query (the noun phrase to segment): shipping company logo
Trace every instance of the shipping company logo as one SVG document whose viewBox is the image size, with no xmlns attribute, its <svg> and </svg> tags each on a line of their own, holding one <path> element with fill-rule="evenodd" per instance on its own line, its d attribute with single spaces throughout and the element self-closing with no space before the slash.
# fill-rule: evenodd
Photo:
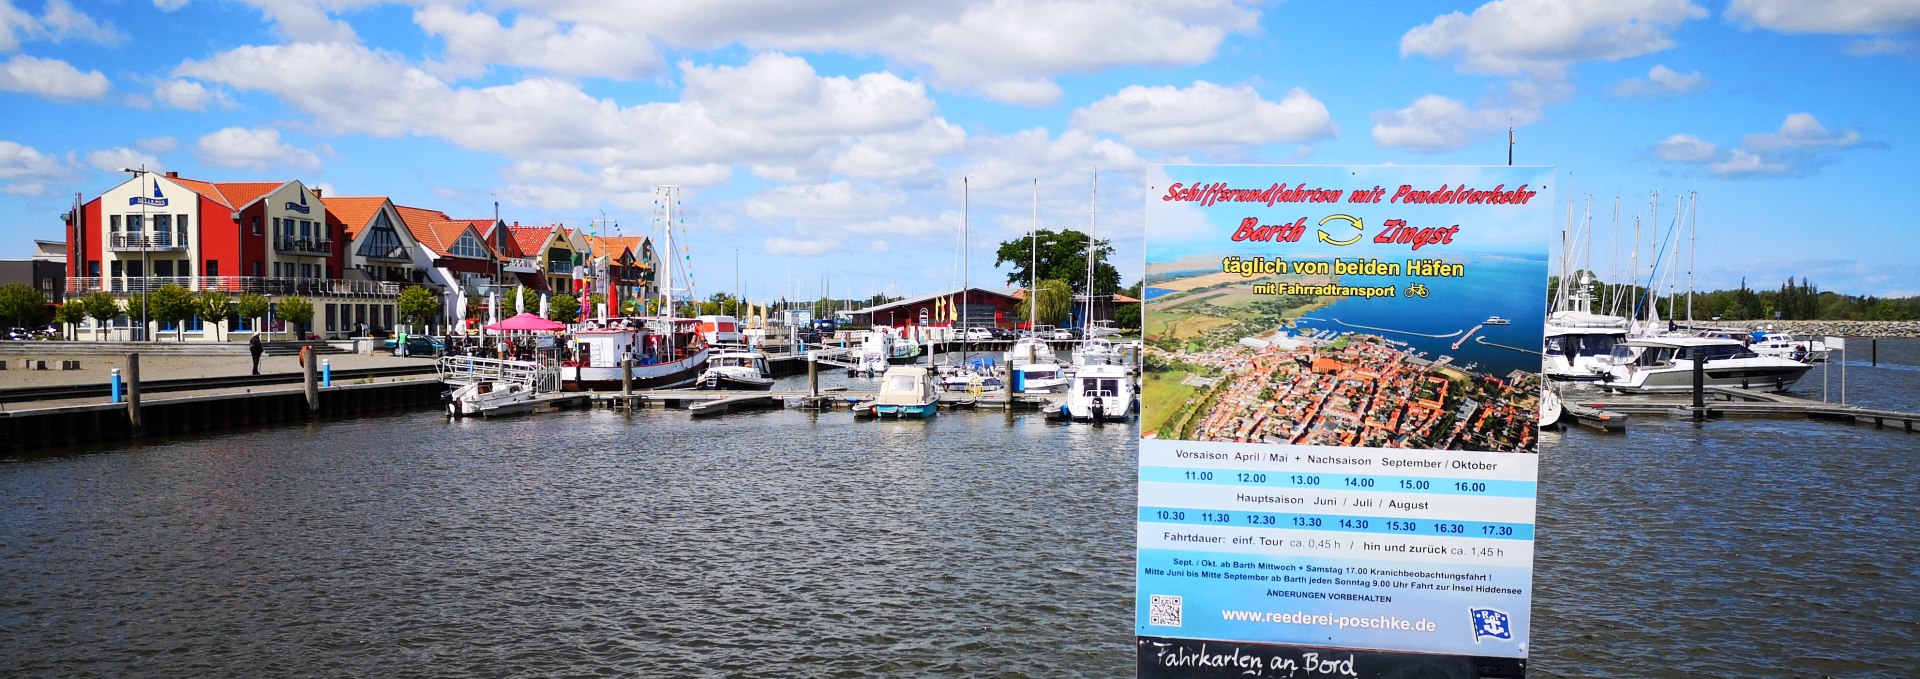
<svg viewBox="0 0 1920 679">
<path fill-rule="evenodd" d="M 299 199 L 297 203 L 290 201 L 285 204 L 285 209 L 298 212 L 304 214 L 310 213 L 310 208 L 306 199 L 306 194 L 303 192 L 299 194 Z"/>
<path fill-rule="evenodd" d="M 1513 637 L 1508 614 L 1500 610 L 1488 608 L 1469 608 L 1470 616 L 1472 621 L 1475 643 L 1479 643 L 1483 637 L 1488 637 L 1503 640 L 1512 640 Z"/>
<path fill-rule="evenodd" d="M 162 193 L 160 187 L 157 182 L 153 186 L 153 196 L 149 198 L 148 197 L 136 196 L 129 198 L 129 205 L 144 205 L 154 207 L 166 207 L 168 204 L 168 200 Z"/>
</svg>

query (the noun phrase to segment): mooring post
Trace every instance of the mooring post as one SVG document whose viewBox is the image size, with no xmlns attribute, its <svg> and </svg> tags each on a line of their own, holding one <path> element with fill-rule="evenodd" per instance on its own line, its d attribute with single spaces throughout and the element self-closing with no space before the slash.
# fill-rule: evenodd
<svg viewBox="0 0 1920 679">
<path fill-rule="evenodd" d="M 630 409 L 632 405 L 632 376 L 631 372 L 632 362 L 632 358 L 623 358 L 620 363 L 621 369 L 622 394 L 621 405 L 621 409 Z"/>
<path fill-rule="evenodd" d="M 110 403 L 118 404 L 123 402 L 123 390 L 122 373 L 121 369 L 115 368 L 111 370 L 110 388 L 111 398 Z"/>
<path fill-rule="evenodd" d="M 1877 367 L 1877 337 L 1875 337 L 1870 339 L 1870 357 L 1871 365 Z"/>
<path fill-rule="evenodd" d="M 140 392 L 139 353 L 129 353 L 126 358 L 127 400 L 127 413 L 130 429 L 136 436 L 144 433 L 143 423 L 140 410 Z"/>
<path fill-rule="evenodd" d="M 815 351 L 809 350 L 806 357 L 808 373 L 809 395 L 810 399 L 818 399 L 819 395 L 818 366 Z"/>
<path fill-rule="evenodd" d="M 1704 360 L 1696 359 L 1693 363 L 1692 377 L 1693 409 L 1693 417 L 1696 422 L 1705 420 L 1704 386 Z"/>
<path fill-rule="evenodd" d="M 305 360 L 303 366 L 303 377 L 306 402 L 309 411 L 315 411 L 319 410 L 318 373 L 318 360 Z"/>
<path fill-rule="evenodd" d="M 321 386 L 331 388 L 331 372 L 330 359 L 322 359 L 321 364 Z"/>
</svg>

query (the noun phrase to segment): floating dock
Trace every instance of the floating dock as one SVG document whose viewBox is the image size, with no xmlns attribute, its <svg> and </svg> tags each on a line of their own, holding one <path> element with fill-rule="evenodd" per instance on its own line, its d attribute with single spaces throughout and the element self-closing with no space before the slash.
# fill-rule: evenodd
<svg viewBox="0 0 1920 679">
<path fill-rule="evenodd" d="M 1783 394 L 1724 386 L 1708 386 L 1703 389 L 1701 404 L 1696 407 L 1692 394 L 1676 394 L 1633 398 L 1567 399 L 1563 405 L 1564 413 L 1574 417 L 1580 424 L 1609 431 L 1624 431 L 1628 415 L 1637 414 L 1688 417 L 1698 420 L 1717 419 L 1729 416 L 1767 417 L 1804 417 L 1808 419 L 1873 425 L 1876 429 L 1897 427 L 1908 434 L 1920 429 L 1920 413 L 1869 408 L 1850 404 L 1816 401 Z"/>
</svg>

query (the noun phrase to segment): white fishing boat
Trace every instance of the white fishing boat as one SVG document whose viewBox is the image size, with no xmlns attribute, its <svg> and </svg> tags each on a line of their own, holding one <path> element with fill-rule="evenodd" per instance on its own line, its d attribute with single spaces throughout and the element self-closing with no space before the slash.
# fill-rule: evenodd
<svg viewBox="0 0 1920 679">
<path fill-rule="evenodd" d="M 855 407 L 856 416 L 907 418 L 930 418 L 937 415 L 940 396 L 940 386 L 929 368 L 920 366 L 895 366 L 886 370 L 880 381 L 880 390 L 874 400 Z"/>
<path fill-rule="evenodd" d="M 1074 364 L 1079 366 L 1100 365 L 1120 365 L 1123 361 L 1123 357 L 1112 342 L 1103 338 L 1089 338 L 1078 343 L 1073 350 L 1071 357 Z"/>
<path fill-rule="evenodd" d="M 712 349 L 706 368 L 697 381 L 700 388 L 714 390 L 746 390 L 763 391 L 772 389 L 774 379 L 766 355 L 760 352 L 736 347 Z"/>
<path fill-rule="evenodd" d="M 1014 393 L 1052 393 L 1066 385 L 1069 379 L 1065 367 L 1057 363 L 1027 363 L 1010 367 L 1010 390 Z"/>
<path fill-rule="evenodd" d="M 855 364 L 849 368 L 849 375 L 879 376 L 891 366 L 914 363 L 921 354 L 918 343 L 899 337 L 894 329 L 883 326 L 870 329 L 862 335 L 861 344 L 854 353 Z"/>
<path fill-rule="evenodd" d="M 536 362 L 464 356 L 443 356 L 436 363 L 436 369 L 442 382 L 449 384 L 449 390 L 441 395 L 451 417 L 491 417 L 530 413 L 536 405 L 537 387 L 541 382 L 542 367 Z"/>
<path fill-rule="evenodd" d="M 657 318 L 620 321 L 610 328 L 592 328 L 576 331 L 574 356 L 560 366 L 562 389 L 568 391 L 611 390 L 623 388 L 622 362 L 631 360 L 629 384 L 636 389 L 656 389 L 682 387 L 693 384 L 707 366 L 709 350 L 697 334 L 695 319 Z"/>
<path fill-rule="evenodd" d="M 1732 339 L 1703 337 L 1660 337 L 1629 340 L 1615 348 L 1614 364 L 1600 382 L 1607 389 L 1626 392 L 1686 392 L 1692 389 L 1695 364 L 1703 366 L 1703 378 L 1705 386 L 1726 386 L 1767 391 L 1785 391 L 1810 369 L 1810 365 L 1787 359 L 1758 355 Z"/>
<path fill-rule="evenodd" d="M 1130 418 L 1137 410 L 1137 401 L 1128 371 L 1119 365 L 1090 365 L 1078 369 L 1070 379 L 1067 400 L 1047 413 L 1055 418 L 1085 421 L 1122 421 Z"/>
</svg>

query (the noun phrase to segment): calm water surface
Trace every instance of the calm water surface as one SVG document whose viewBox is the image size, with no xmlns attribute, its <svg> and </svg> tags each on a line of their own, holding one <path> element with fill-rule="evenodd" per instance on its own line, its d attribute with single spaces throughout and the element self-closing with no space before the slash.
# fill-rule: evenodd
<svg viewBox="0 0 1920 679">
<path fill-rule="evenodd" d="M 854 422 L 847 413 L 762 412 L 692 422 L 680 411 L 589 412 L 450 424 L 433 412 L 258 429 L 117 449 L 91 449 L 0 462 L 0 676 L 872 676 L 1131 676 L 1135 428 L 1063 425 L 996 412 L 948 413 L 930 422 Z M 1911 676 L 1920 664 L 1912 480 L 1920 475 L 1920 436 L 1782 419 L 1692 423 L 1637 417 L 1630 435 L 1550 434 L 1543 453 L 1535 607 L 1535 671 L 1544 676 Z M 1850 398 L 1911 409 L 1920 384 L 1920 343 L 1881 343 L 1882 368 L 1849 366 Z"/>
</svg>

